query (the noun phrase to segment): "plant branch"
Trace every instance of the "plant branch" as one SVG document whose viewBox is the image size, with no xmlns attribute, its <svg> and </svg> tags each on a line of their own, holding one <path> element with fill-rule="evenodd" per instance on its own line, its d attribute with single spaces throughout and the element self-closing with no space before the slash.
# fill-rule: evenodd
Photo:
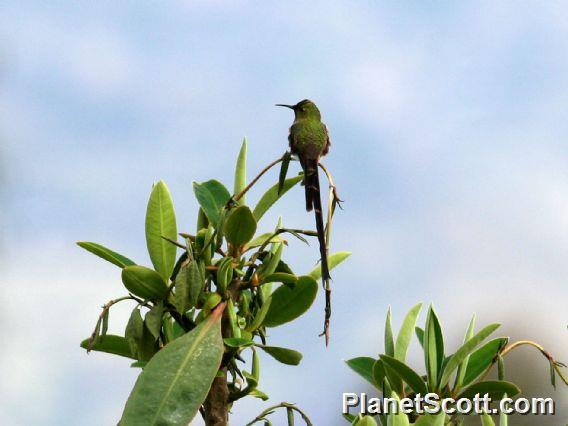
<svg viewBox="0 0 568 426">
<path fill-rule="evenodd" d="M 293 410 L 299 413 L 302 418 L 307 426 L 313 426 L 313 424 L 305 413 L 299 408 L 295 404 L 283 402 L 282 403 L 272 406 L 268 408 L 262 412 L 254 419 L 250 422 L 245 425 L 250 426 L 258 422 L 266 420 L 266 416 L 272 414 L 276 409 L 283 408 L 287 410 Z"/>
<path fill-rule="evenodd" d="M 87 348 L 87 352 L 90 352 L 99 334 L 99 330 L 101 326 L 103 319 L 113 305 L 122 301 L 127 300 L 134 300 L 138 301 L 138 299 L 131 295 L 125 296 L 115 299 L 111 300 L 102 306 L 102 311 L 97 320 L 95 328 L 90 337 L 89 342 Z"/>
<path fill-rule="evenodd" d="M 568 386 L 568 377 L 563 374 L 561 368 L 566 366 L 562 363 L 556 361 L 550 353 L 544 349 L 544 347 L 537 343 L 532 341 L 526 340 L 522 340 L 511 344 L 507 346 L 503 349 L 499 355 L 503 357 L 515 349 L 522 346 L 530 346 L 535 348 L 549 361 L 550 365 L 559 376 L 564 383 Z M 493 366 L 496 363 L 497 357 L 486 369 L 480 377 L 480 380 L 482 380 L 486 377 Z"/>
<path fill-rule="evenodd" d="M 280 157 L 272 162 L 259 172 L 259 173 L 242 191 L 233 197 L 233 200 L 238 201 L 239 201 L 258 180 L 271 168 L 282 161 L 284 157 Z"/>
</svg>

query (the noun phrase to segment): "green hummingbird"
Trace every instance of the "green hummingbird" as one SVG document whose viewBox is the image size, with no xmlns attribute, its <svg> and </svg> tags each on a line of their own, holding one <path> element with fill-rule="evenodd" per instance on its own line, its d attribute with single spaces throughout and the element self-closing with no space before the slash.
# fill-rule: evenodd
<svg viewBox="0 0 568 426">
<path fill-rule="evenodd" d="M 321 120 L 321 114 L 314 102 L 305 99 L 294 105 L 278 104 L 276 105 L 293 109 L 295 116 L 294 122 L 290 128 L 288 139 L 291 153 L 297 156 L 304 173 L 304 180 L 306 207 L 307 212 L 314 210 L 321 258 L 322 279 L 326 290 L 326 314 L 324 326 L 324 332 L 327 346 L 329 339 L 329 319 L 331 314 L 329 281 L 330 277 L 329 271 L 321 202 L 318 168 L 320 158 L 328 153 L 330 145 L 329 133 L 326 126 Z"/>
</svg>

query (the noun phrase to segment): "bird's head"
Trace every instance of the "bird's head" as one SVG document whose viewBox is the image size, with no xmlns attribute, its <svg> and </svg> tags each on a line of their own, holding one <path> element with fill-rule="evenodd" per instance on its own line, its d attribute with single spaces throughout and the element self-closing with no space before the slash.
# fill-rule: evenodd
<svg viewBox="0 0 568 426">
<path fill-rule="evenodd" d="M 294 105 L 280 104 L 276 104 L 276 106 L 281 106 L 289 108 L 293 110 L 295 114 L 296 119 L 312 118 L 314 119 L 321 120 L 321 115 L 319 110 L 315 104 L 311 100 L 305 99 Z"/>
</svg>

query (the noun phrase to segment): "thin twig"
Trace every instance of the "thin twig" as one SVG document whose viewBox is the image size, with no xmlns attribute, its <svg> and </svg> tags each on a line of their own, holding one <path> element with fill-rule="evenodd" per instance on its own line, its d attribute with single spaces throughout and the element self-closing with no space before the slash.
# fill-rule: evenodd
<svg viewBox="0 0 568 426">
<path fill-rule="evenodd" d="M 329 256 L 329 252 L 331 233 L 332 221 L 336 203 L 341 209 L 341 201 L 338 195 L 336 187 L 332 176 L 328 169 L 321 162 L 317 163 L 326 175 L 329 183 L 329 189 L 327 218 L 325 230 L 325 245 L 326 257 Z M 325 305 L 324 329 L 320 336 L 325 336 L 325 341 L 327 347 L 329 345 L 330 335 L 329 327 L 330 329 L 331 307 L 331 286 L 329 278 L 325 277 L 324 280 L 324 287 L 326 300 Z"/>
<path fill-rule="evenodd" d="M 242 198 L 255 183 L 271 168 L 282 161 L 284 157 L 280 157 L 272 162 L 267 166 L 263 169 L 261 171 L 242 191 L 233 197 L 233 200 L 238 201 Z"/>
<path fill-rule="evenodd" d="M 180 248 L 184 250 L 187 250 L 187 247 L 184 245 L 168 237 L 162 235 L 161 238 Z"/>
<path fill-rule="evenodd" d="M 499 355 L 503 357 L 513 350 L 521 346 L 527 345 L 536 348 L 549 362 L 564 383 L 568 386 L 568 378 L 561 371 L 560 367 L 565 365 L 555 360 L 549 352 L 545 350 L 543 346 L 535 342 L 527 340 L 522 340 L 511 344 L 507 346 L 503 349 Z M 483 380 L 489 373 L 495 363 L 495 359 L 486 369 L 481 376 L 479 380 Z"/>
<path fill-rule="evenodd" d="M 283 402 L 282 403 L 272 406 L 268 408 L 262 412 L 254 419 L 250 422 L 245 425 L 250 426 L 256 423 L 261 421 L 266 420 L 265 416 L 272 414 L 273 411 L 279 408 L 291 409 L 299 413 L 302 418 L 305 422 L 307 426 L 313 426 L 313 424 L 305 413 L 299 408 L 295 404 Z"/>
<path fill-rule="evenodd" d="M 102 311 L 97 320 L 95 328 L 90 337 L 87 348 L 87 353 L 91 351 L 98 336 L 98 332 L 104 317 L 107 313 L 109 311 L 110 307 L 119 302 L 126 300 L 138 300 L 131 295 L 128 296 L 124 296 L 116 299 L 111 300 L 102 306 Z"/>
</svg>

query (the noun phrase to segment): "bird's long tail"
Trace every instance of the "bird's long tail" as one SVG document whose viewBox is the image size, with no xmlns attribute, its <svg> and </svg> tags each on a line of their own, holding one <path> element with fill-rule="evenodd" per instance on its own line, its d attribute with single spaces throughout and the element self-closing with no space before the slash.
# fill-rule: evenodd
<svg viewBox="0 0 568 426">
<path fill-rule="evenodd" d="M 305 181 L 306 207 L 307 211 L 314 210 L 321 258 L 322 281 L 326 294 L 326 301 L 324 327 L 324 333 L 327 346 L 329 342 L 329 325 L 331 313 L 331 290 L 329 282 L 330 276 L 327 255 L 327 251 L 323 218 L 319 180 L 318 167 L 318 160 L 306 160 L 304 165 Z"/>
</svg>

